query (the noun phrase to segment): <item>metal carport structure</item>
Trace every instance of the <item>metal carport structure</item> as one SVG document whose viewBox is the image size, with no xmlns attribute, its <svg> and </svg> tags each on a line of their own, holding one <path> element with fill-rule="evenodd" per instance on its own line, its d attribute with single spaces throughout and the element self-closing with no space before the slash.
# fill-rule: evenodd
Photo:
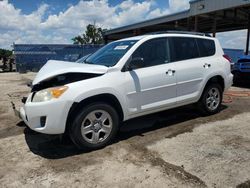
<svg viewBox="0 0 250 188">
<path fill-rule="evenodd" d="M 222 32 L 246 29 L 248 30 L 247 35 L 246 50 L 246 54 L 248 54 L 249 48 L 250 22 L 250 0 L 194 0 L 190 2 L 190 8 L 187 10 L 173 14 L 164 16 L 149 20 L 125 26 L 109 30 L 104 33 L 105 42 L 107 42 L 127 37 L 145 34 L 147 33 L 168 30 L 180 30 L 201 32 L 208 33 L 212 33 L 215 38 L 217 32 Z"/>
</svg>

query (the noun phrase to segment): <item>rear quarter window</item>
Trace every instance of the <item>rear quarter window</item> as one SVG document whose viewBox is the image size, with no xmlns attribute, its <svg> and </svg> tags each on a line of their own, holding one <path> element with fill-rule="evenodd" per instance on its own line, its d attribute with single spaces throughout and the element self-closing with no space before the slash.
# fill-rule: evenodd
<svg viewBox="0 0 250 188">
<path fill-rule="evenodd" d="M 197 43 L 199 48 L 200 56 L 201 57 L 213 56 L 215 53 L 215 42 L 213 40 L 205 39 L 196 39 Z"/>
</svg>

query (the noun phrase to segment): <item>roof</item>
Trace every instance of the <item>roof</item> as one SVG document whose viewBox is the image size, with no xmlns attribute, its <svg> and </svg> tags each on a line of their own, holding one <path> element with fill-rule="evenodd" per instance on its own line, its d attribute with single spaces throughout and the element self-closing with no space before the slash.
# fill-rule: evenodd
<svg viewBox="0 0 250 188">
<path fill-rule="evenodd" d="M 194 34 L 196 33 L 191 34 L 193 33 L 175 33 L 171 32 L 173 33 L 154 33 L 156 34 L 152 33 L 152 34 L 141 35 L 133 37 L 126 38 L 118 40 L 119 41 L 137 40 L 139 40 L 137 41 L 144 39 L 148 40 L 146 39 L 151 39 L 163 37 L 187 37 L 198 38 L 214 40 L 215 39 L 211 37 L 206 35 L 200 35 L 200 33 Z"/>
<path fill-rule="evenodd" d="M 140 40 L 146 37 L 147 36 L 149 35 L 140 35 L 138 36 L 130 37 L 122 39 L 121 40 L 121 41 L 130 40 Z"/>
<path fill-rule="evenodd" d="M 189 10 L 185 10 L 185 11 L 180 12 L 169 15 L 159 17 L 152 19 L 128 25 L 116 28 L 105 31 L 104 34 L 107 35 L 118 32 L 124 31 L 130 29 L 135 29 L 139 27 L 143 27 L 152 25 L 168 21 L 170 21 L 178 19 L 185 18 L 188 14 Z"/>
</svg>

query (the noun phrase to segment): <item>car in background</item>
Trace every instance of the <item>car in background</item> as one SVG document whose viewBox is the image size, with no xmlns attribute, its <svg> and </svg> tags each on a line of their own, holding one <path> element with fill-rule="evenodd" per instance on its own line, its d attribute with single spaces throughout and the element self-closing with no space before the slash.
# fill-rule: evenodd
<svg viewBox="0 0 250 188">
<path fill-rule="evenodd" d="M 250 75 L 250 55 L 243 55 L 243 57 L 242 55 L 234 65 L 232 71 L 232 72 L 234 76 L 234 80 L 233 80 L 235 84 L 236 84 L 244 82 L 249 81 Z"/>
</svg>

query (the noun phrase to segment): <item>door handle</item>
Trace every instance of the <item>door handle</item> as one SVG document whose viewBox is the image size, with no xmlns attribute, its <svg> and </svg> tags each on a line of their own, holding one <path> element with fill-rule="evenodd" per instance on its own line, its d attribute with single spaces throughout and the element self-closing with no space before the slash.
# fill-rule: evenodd
<svg viewBox="0 0 250 188">
<path fill-rule="evenodd" d="M 211 66 L 211 64 L 206 63 L 202 66 L 205 68 L 210 68 Z"/>
<path fill-rule="evenodd" d="M 165 73 L 168 75 L 173 76 L 176 71 L 171 69 L 170 69 Z"/>
</svg>

